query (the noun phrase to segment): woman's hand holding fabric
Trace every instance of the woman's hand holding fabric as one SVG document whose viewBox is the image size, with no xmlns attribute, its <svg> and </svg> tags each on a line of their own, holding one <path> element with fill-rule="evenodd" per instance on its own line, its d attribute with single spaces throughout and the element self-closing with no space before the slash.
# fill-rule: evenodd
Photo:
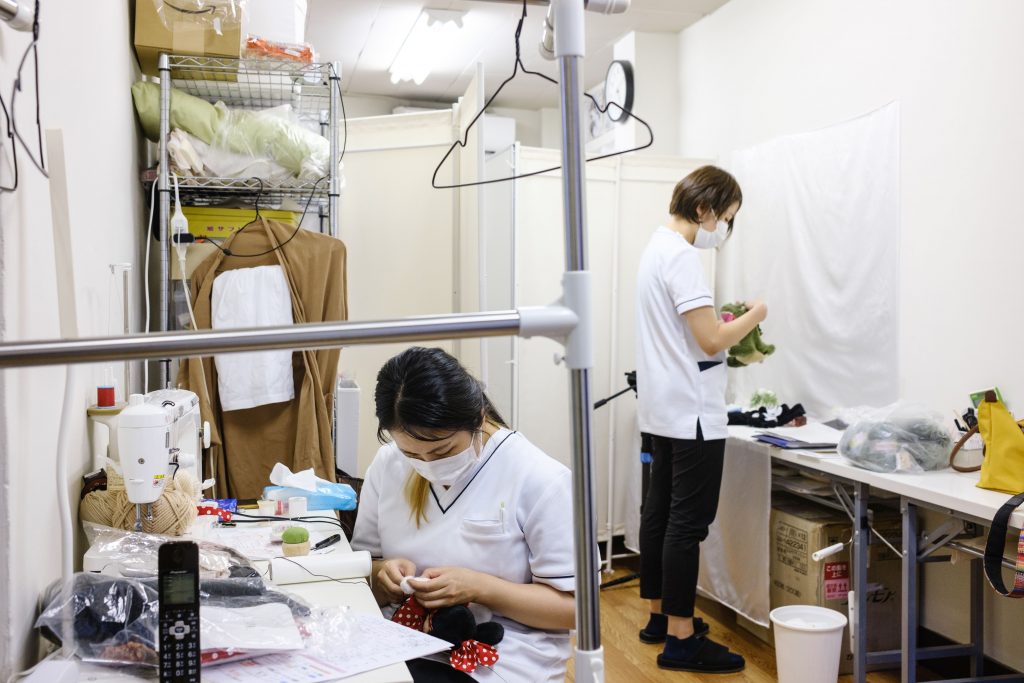
<svg viewBox="0 0 1024 683">
<path fill-rule="evenodd" d="M 416 575 L 416 567 L 414 563 L 404 558 L 395 558 L 384 561 L 377 573 L 376 578 L 378 589 L 383 592 L 394 602 L 401 602 L 406 597 L 400 585 L 403 577 Z"/>
<path fill-rule="evenodd" d="M 426 608 L 433 609 L 472 602 L 486 604 L 486 601 L 482 598 L 492 577 L 483 573 L 460 567 L 439 567 L 425 570 L 422 575 L 425 579 L 414 583 L 417 601 Z"/>
</svg>

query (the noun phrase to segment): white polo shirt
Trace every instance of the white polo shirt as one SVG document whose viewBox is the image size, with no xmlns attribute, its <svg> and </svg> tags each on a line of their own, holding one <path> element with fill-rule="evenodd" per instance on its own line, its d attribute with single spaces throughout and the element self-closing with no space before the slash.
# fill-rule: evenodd
<svg viewBox="0 0 1024 683">
<path fill-rule="evenodd" d="M 424 520 L 417 528 L 403 490 L 412 470 L 408 459 L 393 443 L 381 447 L 365 475 L 351 546 L 357 550 L 368 550 L 374 558 L 405 558 L 415 563 L 418 574 L 429 568 L 447 566 L 465 567 L 515 583 L 544 583 L 561 592 L 576 590 L 573 542 L 572 479 L 570 470 L 530 443 L 523 435 L 502 428 L 487 440 L 476 466 L 448 489 L 431 485 Z M 496 613 L 487 615 L 503 625 L 506 633 L 497 647 L 500 659 L 493 669 L 478 668 L 472 678 L 485 683 L 560 683 L 565 680 L 566 664 L 572 652 L 569 632 L 534 629 Z"/>
<path fill-rule="evenodd" d="M 683 315 L 689 311 L 714 305 L 697 249 L 680 234 L 663 226 L 655 231 L 641 258 L 637 279 L 636 333 L 638 416 L 640 431 L 656 435 L 679 439 L 695 439 L 699 422 L 704 440 L 727 438 L 727 414 L 725 402 L 726 370 L 724 351 L 712 357 L 702 351 Z"/>
</svg>

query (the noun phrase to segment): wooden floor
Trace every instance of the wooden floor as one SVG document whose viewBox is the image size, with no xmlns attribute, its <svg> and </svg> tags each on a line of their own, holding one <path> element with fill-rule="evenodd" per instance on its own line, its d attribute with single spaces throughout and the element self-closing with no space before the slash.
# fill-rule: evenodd
<svg viewBox="0 0 1024 683">
<path fill-rule="evenodd" d="M 642 683 L 668 681 L 683 683 L 713 682 L 720 683 L 773 683 L 777 680 L 773 649 L 755 636 L 736 626 L 732 612 L 716 604 L 701 600 L 698 604 L 698 612 L 710 625 L 713 639 L 745 657 L 747 664 L 744 672 L 727 675 L 701 675 L 662 670 L 656 666 L 656 657 L 662 646 L 645 644 L 638 640 L 637 633 L 646 623 L 649 614 L 646 601 L 640 600 L 638 581 L 602 590 L 600 609 L 602 628 L 602 642 L 605 652 L 606 681 L 610 683 Z M 898 671 L 870 673 L 866 679 L 871 683 L 899 683 Z M 621 569 L 611 576 L 603 575 L 604 581 L 629 573 L 629 569 Z M 574 682 L 573 665 L 570 660 L 567 681 Z M 852 681 L 852 676 L 842 676 L 839 680 L 844 683 Z"/>
</svg>

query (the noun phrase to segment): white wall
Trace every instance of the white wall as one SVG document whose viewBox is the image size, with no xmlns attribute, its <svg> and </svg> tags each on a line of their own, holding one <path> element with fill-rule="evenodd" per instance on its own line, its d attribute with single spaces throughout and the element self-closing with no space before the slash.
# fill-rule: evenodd
<svg viewBox="0 0 1024 683">
<path fill-rule="evenodd" d="M 633 64 L 635 96 L 632 111 L 647 122 L 654 134 L 653 144 L 641 153 L 667 155 L 676 154 L 678 150 L 679 122 L 679 81 L 677 77 L 679 43 L 678 34 L 641 32 L 631 32 L 614 45 L 614 59 L 627 60 Z M 628 117 L 616 127 L 616 148 L 630 147 L 648 142 L 648 134 L 643 125 Z"/>
<path fill-rule="evenodd" d="M 1024 146 L 1024 94 L 1011 85 L 1020 81 L 1024 52 L 1019 29 L 1024 22 L 1024 4 L 1011 0 L 982 0 L 966 3 L 943 0 L 907 0 L 897 3 L 872 0 L 855 4 L 814 0 L 733 0 L 680 35 L 680 154 L 714 159 L 783 134 L 813 130 L 864 114 L 897 99 L 901 108 L 900 239 L 892 245 L 901 252 L 900 391 L 905 398 L 922 401 L 944 411 L 964 406 L 969 391 L 998 383 L 1010 402 L 1024 407 L 1024 369 L 1013 349 L 1024 334 L 1024 318 L 1009 313 L 1021 288 L 1020 259 L 1024 243 L 1012 206 L 1024 175 L 1019 152 Z M 939 596 L 966 592 L 965 583 L 940 581 L 943 568 L 930 572 L 925 604 L 925 625 L 946 632 L 963 630 L 949 620 L 964 614 Z M 1024 655 L 1007 626 L 990 635 L 990 653 L 1004 661 L 1024 668 Z M 1020 623 L 1019 605 L 1002 605 L 988 612 L 989 625 Z"/>
<path fill-rule="evenodd" d="M 43 126 L 62 130 L 67 164 L 78 329 L 81 335 L 100 335 L 108 332 L 107 304 L 110 262 L 134 262 L 138 275 L 143 198 L 138 177 L 140 151 L 129 87 L 138 73 L 131 48 L 128 2 L 110 2 L 101 13 L 87 3 L 43 3 L 39 50 Z M 3 391 L 0 398 L 0 546 L 4 551 L 0 566 L 0 679 L 22 666 L 37 653 L 33 630 L 37 595 L 60 574 L 57 508 L 54 496 L 54 461 L 65 373 L 59 367 L 2 372 Z M 0 194 L 0 236 L 2 251 L 0 327 L 4 341 L 58 337 L 59 333 L 48 184 L 19 149 L 20 187 L 16 194 Z M 29 34 L 12 32 L 6 24 L 0 24 L 0 85 L 6 98 Z M 86 370 L 89 388 L 76 399 L 82 413 L 76 418 L 71 443 L 79 447 L 70 472 L 74 491 L 86 467 L 85 408 L 94 396 L 98 371 Z M 32 62 L 25 67 L 25 89 L 17 101 L 19 128 L 28 141 L 35 140 Z M 7 137 L 0 144 L 0 176 L 6 185 L 11 180 Z M 88 60 L 76 61 L 72 46 L 81 45 L 88 35 Z"/>
<path fill-rule="evenodd" d="M 487 113 L 514 119 L 516 123 L 516 141 L 525 146 L 542 147 L 543 127 L 541 110 L 533 110 L 503 107 L 491 107 Z"/>
<path fill-rule="evenodd" d="M 431 174 L 452 140 L 452 111 L 448 111 L 364 119 L 349 122 L 349 147 L 345 161 L 346 186 L 341 199 L 340 237 L 346 243 L 348 259 L 347 280 L 350 320 L 378 320 L 453 311 L 453 224 L 457 207 L 449 192 L 430 189 Z M 364 474 L 378 447 L 373 397 L 377 371 L 386 360 L 409 345 L 357 346 L 341 350 L 339 371 L 352 375 L 361 387 L 359 425 L 359 474 Z M 451 350 L 451 342 L 432 344 Z M 451 180 L 451 171 L 440 180 Z"/>
</svg>

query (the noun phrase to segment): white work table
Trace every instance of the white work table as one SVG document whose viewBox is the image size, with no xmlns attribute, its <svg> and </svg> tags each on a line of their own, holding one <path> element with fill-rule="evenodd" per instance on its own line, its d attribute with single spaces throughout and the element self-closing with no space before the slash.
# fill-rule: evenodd
<svg viewBox="0 0 1024 683">
<path fill-rule="evenodd" d="M 383 617 L 368 584 L 364 582 L 347 583 L 325 580 L 313 582 L 287 585 L 278 588 L 315 607 L 348 606 L 355 614 L 375 615 Z M 413 683 L 407 667 L 403 662 L 364 673 L 339 679 L 345 683 Z M 157 676 L 155 668 L 152 677 L 144 678 L 123 674 L 114 669 L 97 665 L 85 664 L 81 670 L 80 681 L 94 683 L 124 683 L 128 681 L 155 680 Z M 306 525 L 321 537 L 341 531 L 337 527 L 326 524 Z M 341 532 L 341 541 L 333 546 L 335 553 L 352 552 L 345 534 Z M 258 561 L 253 563 L 261 574 L 266 574 L 268 562 Z"/>
<path fill-rule="evenodd" d="M 983 673 L 984 661 L 982 600 L 983 580 L 981 559 L 971 559 L 971 583 L 970 644 L 921 649 L 917 642 L 919 612 L 918 597 L 918 570 L 924 555 L 941 546 L 941 541 L 922 555 L 920 548 L 921 539 L 918 526 L 918 507 L 936 510 L 955 519 L 986 526 L 1011 495 L 978 488 L 979 473 L 960 473 L 950 469 L 933 472 L 911 473 L 878 473 L 857 467 L 842 457 L 805 451 L 780 449 L 754 441 L 753 435 L 764 430 L 746 427 L 729 427 L 730 443 L 748 448 L 752 442 L 772 463 L 788 465 L 810 474 L 823 475 L 832 481 L 852 487 L 852 511 L 854 516 L 853 587 L 856 594 L 856 614 L 866 615 L 868 545 L 871 535 L 868 526 L 868 501 L 872 490 L 899 497 L 903 523 L 902 547 L 903 567 L 901 618 L 902 622 L 902 642 L 900 650 L 869 653 L 862 647 L 856 647 L 854 663 L 854 680 L 863 683 L 869 666 L 900 664 L 903 683 L 915 683 L 917 660 L 956 656 L 970 657 L 972 671 L 971 678 L 957 679 L 958 683 L 992 680 L 1024 681 L 1024 676 L 986 678 Z M 861 618 L 855 623 L 854 638 L 856 643 L 866 643 L 867 619 Z M 1018 510 L 1011 516 L 1009 524 L 1015 528 L 1024 528 L 1024 512 Z"/>
<path fill-rule="evenodd" d="M 784 450 L 764 444 L 766 451 L 776 461 L 810 469 L 852 482 L 858 482 L 903 497 L 926 504 L 931 508 L 953 511 L 959 516 L 968 516 L 989 522 L 1004 503 L 1009 499 L 1011 495 L 976 487 L 981 473 L 962 473 L 949 469 L 932 472 L 912 473 L 879 473 L 854 466 L 844 458 L 829 454 L 824 457 L 818 453 L 795 450 Z M 753 434 L 769 430 L 735 426 L 729 428 L 730 438 L 753 441 Z M 1024 509 L 1015 512 L 1009 524 L 1015 528 L 1024 528 Z"/>
</svg>

